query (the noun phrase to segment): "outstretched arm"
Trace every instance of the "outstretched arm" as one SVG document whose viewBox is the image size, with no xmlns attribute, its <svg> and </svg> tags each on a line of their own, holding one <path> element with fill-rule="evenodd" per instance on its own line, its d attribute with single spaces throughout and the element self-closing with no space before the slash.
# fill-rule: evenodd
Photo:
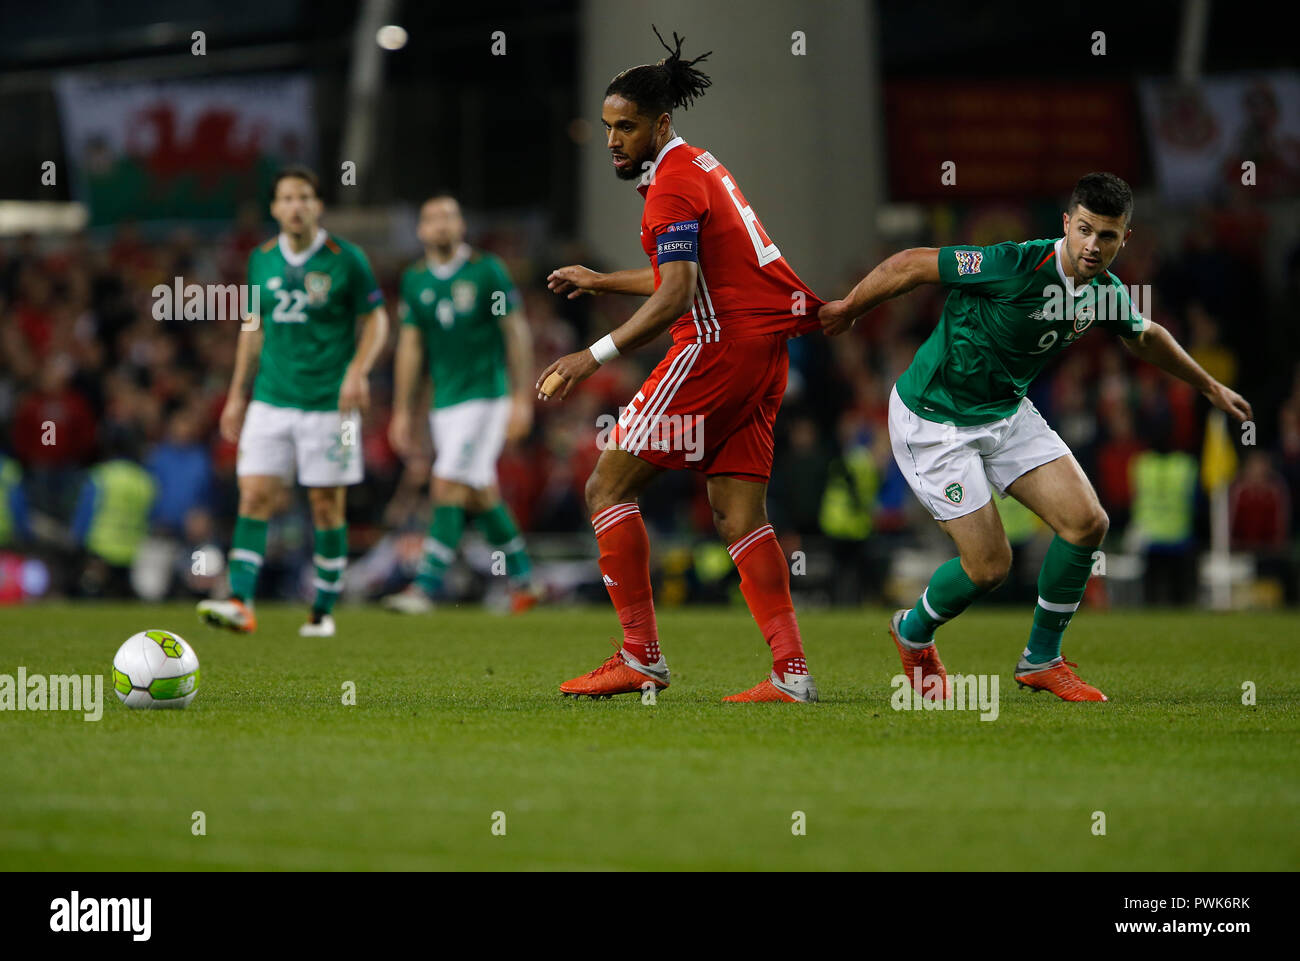
<svg viewBox="0 0 1300 961">
<path fill-rule="evenodd" d="M 578 264 L 555 269 L 547 276 L 548 288 L 559 294 L 567 294 L 568 299 L 574 299 L 583 294 L 619 293 L 649 296 L 655 292 L 652 267 L 647 267 L 607 273 L 598 273 Z"/>
<path fill-rule="evenodd" d="M 912 248 L 894 254 L 876 267 L 843 299 L 829 302 L 820 309 L 819 316 L 824 333 L 829 336 L 835 336 L 851 328 L 857 318 L 887 300 L 905 293 L 922 284 L 939 282 L 938 248 Z"/>
<path fill-rule="evenodd" d="M 590 375 L 606 360 L 644 345 L 653 340 L 689 309 L 695 289 L 698 267 L 694 260 L 679 260 L 662 264 L 660 269 L 661 283 L 644 304 L 623 324 L 592 347 L 560 358 L 543 370 L 536 382 L 539 391 L 553 372 L 564 377 L 563 387 L 555 391 L 561 399 L 568 396 L 573 387 Z"/>
<path fill-rule="evenodd" d="M 1249 420 L 1253 417 L 1251 405 L 1240 395 L 1216 380 L 1191 357 L 1186 352 L 1166 329 L 1157 323 L 1149 322 L 1147 329 L 1135 338 L 1123 338 L 1124 345 L 1136 356 L 1184 381 L 1205 395 L 1214 406 L 1226 412 L 1239 421 Z"/>
</svg>

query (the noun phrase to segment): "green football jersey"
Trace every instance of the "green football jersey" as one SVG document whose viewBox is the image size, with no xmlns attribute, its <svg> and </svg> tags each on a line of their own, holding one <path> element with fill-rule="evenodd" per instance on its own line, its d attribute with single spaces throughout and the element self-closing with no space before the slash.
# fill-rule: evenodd
<svg viewBox="0 0 1300 961">
<path fill-rule="evenodd" d="M 338 394 L 346 368 L 356 351 L 356 318 L 383 304 L 383 297 L 365 255 L 358 247 L 321 229 L 312 245 L 300 255 L 293 254 L 283 236 L 270 240 L 249 253 L 248 285 L 257 291 L 264 340 L 252 398 L 274 405 L 316 411 L 337 409 Z"/>
<path fill-rule="evenodd" d="M 467 400 L 497 398 L 507 394 L 509 385 L 502 319 L 519 305 L 520 298 L 502 262 L 496 256 L 463 246 L 449 263 L 435 267 L 423 258 L 403 272 L 399 310 L 401 322 L 419 328 L 433 385 L 433 407 L 438 410 Z"/>
<path fill-rule="evenodd" d="M 1058 353 L 1096 325 L 1128 338 L 1137 336 L 1148 327 L 1118 279 L 1108 272 L 1077 288 L 1060 268 L 1060 239 L 1002 243 L 986 247 L 960 246 L 940 248 L 938 258 L 941 283 L 950 289 L 939 323 L 896 384 L 901 401 L 918 416 L 935 422 L 974 426 L 1011 416 L 1043 367 Z"/>
</svg>

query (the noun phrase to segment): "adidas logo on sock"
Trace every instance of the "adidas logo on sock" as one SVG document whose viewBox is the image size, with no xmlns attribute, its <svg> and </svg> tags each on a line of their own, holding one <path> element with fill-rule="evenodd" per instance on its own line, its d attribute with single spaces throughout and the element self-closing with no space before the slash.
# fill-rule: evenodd
<svg viewBox="0 0 1300 961">
<path fill-rule="evenodd" d="M 604 574 L 603 577 L 604 584 L 607 586 L 619 586 L 618 582 L 616 581 L 607 574 Z"/>
</svg>

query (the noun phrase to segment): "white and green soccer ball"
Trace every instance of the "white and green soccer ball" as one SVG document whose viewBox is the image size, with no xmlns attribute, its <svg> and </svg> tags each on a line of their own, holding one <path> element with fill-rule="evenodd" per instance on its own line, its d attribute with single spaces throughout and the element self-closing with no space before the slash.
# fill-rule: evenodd
<svg viewBox="0 0 1300 961">
<path fill-rule="evenodd" d="M 121 701 L 131 708 L 185 708 L 195 699 L 199 684 L 199 660 L 192 646 L 175 632 L 151 628 L 133 635 L 119 648 L 113 660 L 113 677 L 114 687 Z"/>
</svg>

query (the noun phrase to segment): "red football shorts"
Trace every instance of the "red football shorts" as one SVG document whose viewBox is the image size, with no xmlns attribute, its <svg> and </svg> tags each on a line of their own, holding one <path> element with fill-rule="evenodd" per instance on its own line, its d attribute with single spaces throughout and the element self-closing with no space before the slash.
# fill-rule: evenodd
<svg viewBox="0 0 1300 961">
<path fill-rule="evenodd" d="M 675 342 L 621 414 L 613 433 L 613 445 L 659 467 L 675 470 L 688 469 L 711 474 L 742 475 L 759 482 L 770 478 L 774 450 L 773 427 L 786 387 L 788 367 L 786 333 L 725 340 L 713 343 Z"/>
</svg>

